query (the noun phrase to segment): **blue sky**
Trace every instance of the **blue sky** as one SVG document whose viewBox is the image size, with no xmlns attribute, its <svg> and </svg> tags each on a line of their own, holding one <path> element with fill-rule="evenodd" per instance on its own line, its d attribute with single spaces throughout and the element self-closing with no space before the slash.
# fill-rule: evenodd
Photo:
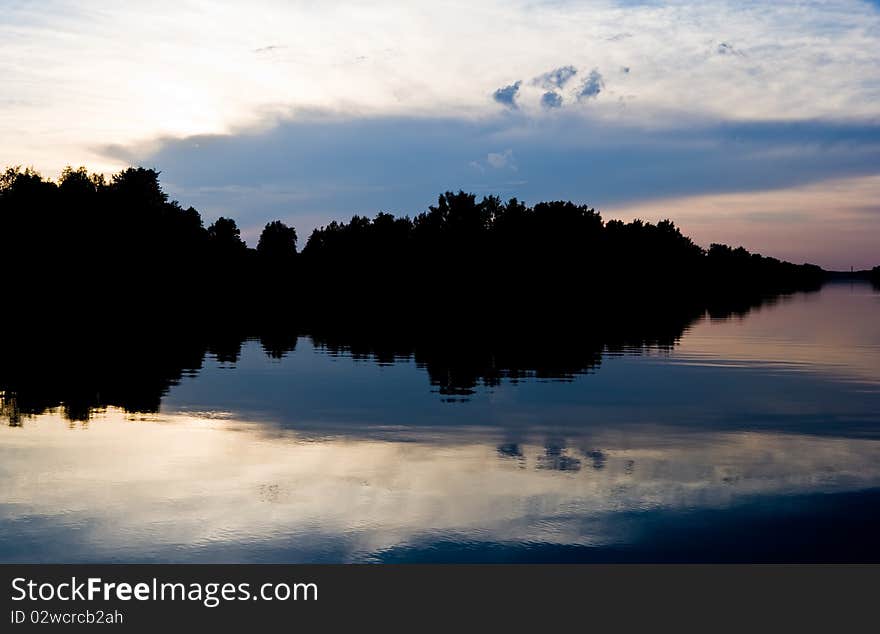
<svg viewBox="0 0 880 634">
<path fill-rule="evenodd" d="M 183 203 L 195 205 L 209 221 L 221 214 L 236 217 L 251 241 L 266 221 L 279 217 L 296 225 L 302 237 L 327 220 L 383 210 L 412 214 L 423 210 L 442 190 L 454 188 L 536 200 L 564 198 L 592 204 L 611 217 L 671 218 L 701 242 L 730 241 L 774 255 L 839 268 L 880 264 L 877 238 L 880 227 L 880 35 L 878 4 L 852 0 L 817 2 L 611 2 L 380 2 L 209 2 L 182 0 L 133 8 L 116 2 L 12 1 L 0 18 L 0 164 L 31 164 L 52 177 L 68 162 L 107 172 L 138 163 L 161 169 L 166 188 Z"/>
</svg>

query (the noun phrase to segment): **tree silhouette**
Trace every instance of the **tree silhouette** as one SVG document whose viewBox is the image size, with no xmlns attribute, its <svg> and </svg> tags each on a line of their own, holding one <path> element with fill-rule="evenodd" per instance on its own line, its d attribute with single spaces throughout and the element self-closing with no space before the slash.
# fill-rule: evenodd
<svg viewBox="0 0 880 634">
<path fill-rule="evenodd" d="M 240 254 L 246 249 L 246 245 L 242 239 L 240 234 L 240 230 L 234 220 L 220 216 L 214 223 L 209 226 L 207 231 L 209 243 L 217 252 L 228 255 Z"/>
<path fill-rule="evenodd" d="M 267 224 L 261 234 L 256 249 L 258 254 L 262 257 L 277 261 L 289 260 L 296 255 L 297 235 L 295 229 L 286 225 L 282 222 L 277 220 Z"/>
<path fill-rule="evenodd" d="M 298 255 L 296 230 L 280 221 L 267 223 L 254 250 L 247 246 L 235 221 L 224 216 L 205 228 L 198 210 L 171 200 L 161 187 L 158 171 L 141 167 L 125 169 L 107 180 L 80 167 L 66 167 L 56 184 L 29 168 L 11 167 L 0 175 L 0 261 L 8 287 L 22 306 L 52 297 L 71 307 L 94 301 L 158 305 L 163 302 L 197 310 L 222 303 L 226 319 L 287 314 L 314 323 L 328 319 L 357 318 L 378 321 L 396 317 L 431 321 L 520 322 L 562 315 L 587 315 L 631 306 L 656 307 L 671 303 L 708 308 L 729 305 L 733 297 L 742 306 L 761 296 L 816 287 L 825 275 L 818 267 L 788 263 L 722 244 L 702 250 L 669 220 L 658 222 L 604 220 L 594 208 L 565 201 L 540 202 L 531 207 L 518 200 L 446 191 L 424 213 L 399 217 L 383 212 L 372 218 L 359 215 L 315 229 Z"/>
</svg>

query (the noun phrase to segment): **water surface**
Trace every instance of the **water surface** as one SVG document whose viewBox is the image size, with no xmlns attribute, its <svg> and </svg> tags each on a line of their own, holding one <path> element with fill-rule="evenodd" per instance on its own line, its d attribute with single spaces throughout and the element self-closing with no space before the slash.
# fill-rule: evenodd
<svg viewBox="0 0 880 634">
<path fill-rule="evenodd" d="M 89 384 L 89 406 L 77 405 L 47 361 L 26 389 L 12 384 L 4 387 L 0 455 L 0 560 L 27 562 L 142 561 L 199 562 L 570 561 L 880 561 L 880 314 L 880 296 L 867 285 L 831 284 L 818 293 L 790 296 L 735 317 L 693 320 L 665 340 L 604 346 L 576 364 L 514 364 L 496 350 L 478 362 L 458 363 L 454 353 L 413 354 L 332 344 L 322 337 L 292 336 L 280 344 L 252 338 L 225 351 L 216 349 L 156 383 L 156 397 L 108 396 Z M 131 356 L 131 380 L 123 367 L 110 369 L 107 393 L 125 391 L 127 381 L 145 383 L 145 368 L 161 365 L 145 356 Z M 47 390 L 33 396 L 42 376 Z"/>
</svg>

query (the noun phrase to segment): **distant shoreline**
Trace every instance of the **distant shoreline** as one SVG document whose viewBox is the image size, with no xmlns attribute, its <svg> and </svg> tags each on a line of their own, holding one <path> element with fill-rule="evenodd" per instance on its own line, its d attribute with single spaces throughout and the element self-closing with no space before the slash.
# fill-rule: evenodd
<svg viewBox="0 0 880 634">
<path fill-rule="evenodd" d="M 876 277 L 876 272 L 867 268 L 866 270 L 850 271 L 846 271 L 824 270 L 826 281 L 860 281 L 869 283 Z"/>
<path fill-rule="evenodd" d="M 880 268 L 855 272 L 826 271 L 813 264 L 795 264 L 720 243 L 701 248 L 669 219 L 658 222 L 605 220 L 595 208 L 566 201 L 540 202 L 530 206 L 518 200 L 448 191 L 439 195 L 436 204 L 413 216 L 353 216 L 347 221 L 334 221 L 313 231 L 300 251 L 296 229 L 278 220 L 267 224 L 255 249 L 247 246 L 234 219 L 220 218 L 206 228 L 198 211 L 168 199 L 155 170 L 131 167 L 109 178 L 80 169 L 66 168 L 58 182 L 47 180 L 34 171 L 11 168 L 0 174 L 0 270 L 7 271 L 5 294 L 17 304 L 25 321 L 54 319 L 54 311 L 63 310 L 65 319 L 93 325 L 96 319 L 120 328 L 142 321 L 167 321 L 175 328 L 195 319 L 218 322 L 295 320 L 320 327 L 333 324 L 387 327 L 408 321 L 431 322 L 446 328 L 451 322 L 481 322 L 511 327 L 537 321 L 582 323 L 629 312 L 658 315 L 741 310 L 775 296 L 816 289 L 827 280 L 866 279 L 880 285 Z"/>
</svg>

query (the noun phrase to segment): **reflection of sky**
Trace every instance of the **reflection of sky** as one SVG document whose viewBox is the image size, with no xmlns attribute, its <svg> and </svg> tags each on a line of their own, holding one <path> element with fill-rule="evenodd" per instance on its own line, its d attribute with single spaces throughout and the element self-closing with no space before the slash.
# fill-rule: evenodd
<svg viewBox="0 0 880 634">
<path fill-rule="evenodd" d="M 246 561 L 268 551 L 287 560 L 354 560 L 417 541 L 467 539 L 515 546 L 531 543 L 604 546 L 629 540 L 614 518 L 626 513 L 726 508 L 753 497 L 856 490 L 880 486 L 880 441 L 761 433 L 716 433 L 645 427 L 622 432 L 603 428 L 585 436 L 551 440 L 534 436 L 514 449 L 499 436 L 482 433 L 430 434 L 404 442 L 334 436 L 320 440 L 235 421 L 167 416 L 163 422 L 133 422 L 112 411 L 77 431 L 49 414 L 21 429 L 3 427 L 0 469 L 4 485 L 0 516 L 6 538 L 0 556 L 7 560 L 169 560 Z"/>
<path fill-rule="evenodd" d="M 467 402 L 445 403 L 429 387 L 425 371 L 408 362 L 385 366 L 315 352 L 304 341 L 282 361 L 269 361 L 253 341 L 233 369 L 210 361 L 202 372 L 171 390 L 158 415 L 128 416 L 113 409 L 84 425 L 64 423 L 56 412 L 25 420 L 22 428 L 0 427 L 0 528 L 7 537 L 0 548 L 0 560 L 343 561 L 403 557 L 435 544 L 455 545 L 473 543 L 526 550 L 537 544 L 608 549 L 650 538 L 650 526 L 664 518 L 683 517 L 673 532 L 696 522 L 694 513 L 731 512 L 754 503 L 771 515 L 790 501 L 817 494 L 847 494 L 880 487 L 880 391 L 877 387 L 880 322 L 876 317 L 879 297 L 864 286 L 832 285 L 817 294 L 795 297 L 730 321 L 704 321 L 693 326 L 673 352 L 606 356 L 597 371 L 569 382 L 528 380 L 480 390 Z M 840 520 L 859 523 L 852 506 Z"/>
</svg>

